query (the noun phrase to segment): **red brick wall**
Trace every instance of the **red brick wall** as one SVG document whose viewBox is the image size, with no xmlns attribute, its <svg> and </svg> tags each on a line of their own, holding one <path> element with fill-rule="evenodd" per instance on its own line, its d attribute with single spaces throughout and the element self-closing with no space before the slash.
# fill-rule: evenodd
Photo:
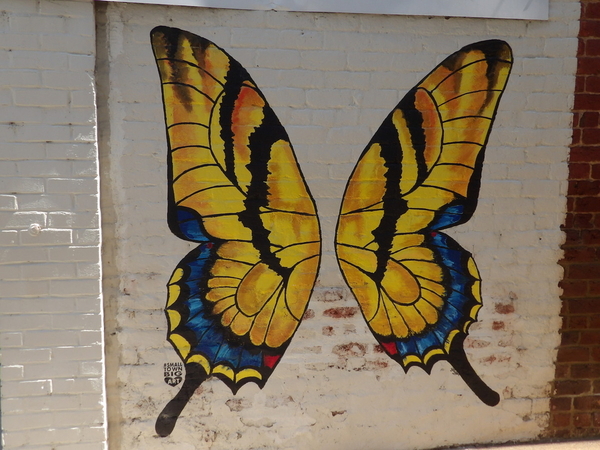
<svg viewBox="0 0 600 450">
<path fill-rule="evenodd" d="M 565 230 L 564 259 L 560 262 L 564 268 L 562 314 L 563 318 L 562 339 L 558 354 L 551 410 L 549 435 L 559 437 L 600 436 L 600 130 L 599 126 L 600 106 L 600 1 L 582 1 L 581 21 L 579 37 L 578 62 L 574 108 L 573 138 L 569 162 L 569 184 Z"/>
</svg>

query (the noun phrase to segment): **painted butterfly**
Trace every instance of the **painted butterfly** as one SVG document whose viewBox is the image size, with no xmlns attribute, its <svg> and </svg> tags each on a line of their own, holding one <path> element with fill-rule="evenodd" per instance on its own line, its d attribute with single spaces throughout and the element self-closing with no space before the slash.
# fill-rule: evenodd
<svg viewBox="0 0 600 450">
<path fill-rule="evenodd" d="M 181 389 L 157 417 L 156 430 L 160 436 L 170 435 L 180 414 L 198 386 L 209 377 L 219 377 L 234 393 L 250 380 L 263 387 L 283 355 L 304 315 L 317 277 L 321 254 L 320 228 L 315 203 L 308 190 L 285 129 L 246 70 L 226 52 L 208 40 L 185 31 L 161 26 L 151 31 L 152 44 L 161 79 L 168 146 L 168 225 L 176 237 L 199 244 L 178 264 L 169 281 L 167 306 L 168 338 L 186 366 L 186 376 Z M 406 370 L 417 365 L 429 373 L 437 360 L 448 360 L 482 402 L 494 406 L 500 397 L 482 381 L 468 361 L 462 344 L 481 306 L 480 277 L 471 254 L 440 230 L 467 222 L 473 214 L 477 204 L 484 152 L 501 96 L 506 85 L 512 65 L 512 51 L 504 41 L 491 40 L 470 44 L 445 59 L 406 95 L 384 121 L 360 157 L 345 190 L 336 231 L 336 253 L 343 276 L 358 301 L 367 324 L 385 352 Z"/>
</svg>

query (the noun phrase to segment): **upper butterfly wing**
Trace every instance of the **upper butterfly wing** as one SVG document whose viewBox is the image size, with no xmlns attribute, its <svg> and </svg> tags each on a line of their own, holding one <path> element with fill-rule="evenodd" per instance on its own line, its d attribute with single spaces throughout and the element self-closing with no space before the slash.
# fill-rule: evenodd
<svg viewBox="0 0 600 450">
<path fill-rule="evenodd" d="M 224 51 L 206 39 L 178 29 L 157 26 L 151 33 L 152 44 L 161 79 L 168 144 L 168 224 L 173 233 L 181 238 L 201 244 L 181 261 L 171 277 L 166 310 L 169 324 L 168 338 L 186 365 L 187 377 L 179 397 L 173 400 L 182 407 L 164 411 L 161 416 L 169 425 L 161 425 L 160 435 L 168 434 L 194 387 L 211 375 L 218 376 L 235 392 L 244 383 L 252 380 L 262 387 L 285 351 L 303 316 L 315 282 L 320 258 L 320 232 L 315 205 L 306 185 L 285 130 L 245 69 Z"/>
<path fill-rule="evenodd" d="M 406 369 L 416 364 L 429 372 L 435 362 L 441 359 L 449 360 L 469 385 L 484 402 L 494 405 L 499 400 L 497 394 L 484 385 L 466 359 L 462 343 L 481 306 L 480 277 L 471 254 L 438 230 L 461 224 L 469 220 L 476 208 L 485 148 L 497 108 L 511 69 L 512 57 L 510 48 L 504 41 L 492 40 L 469 45 L 448 57 L 407 94 L 385 120 L 361 156 L 347 185 L 341 208 L 336 235 L 336 251 L 342 272 L 358 301 L 369 327 L 387 353 Z"/>
</svg>

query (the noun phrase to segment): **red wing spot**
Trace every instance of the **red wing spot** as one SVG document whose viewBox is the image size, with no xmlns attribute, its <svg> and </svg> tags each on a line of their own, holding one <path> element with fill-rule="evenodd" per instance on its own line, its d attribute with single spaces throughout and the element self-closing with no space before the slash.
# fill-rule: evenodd
<svg viewBox="0 0 600 450">
<path fill-rule="evenodd" d="M 431 236 L 434 237 L 438 235 L 438 233 L 436 232 L 431 232 Z"/>
<path fill-rule="evenodd" d="M 209 249 L 213 248 L 213 244 L 212 242 L 208 242 L 206 245 L 207 248 Z"/>
<path fill-rule="evenodd" d="M 394 342 L 388 342 L 386 343 L 382 342 L 381 344 L 385 349 L 387 353 L 391 355 L 395 355 L 398 354 L 398 350 Z"/>
<path fill-rule="evenodd" d="M 272 369 L 273 369 L 281 357 L 281 355 L 263 355 L 263 361 L 264 365 Z"/>
</svg>

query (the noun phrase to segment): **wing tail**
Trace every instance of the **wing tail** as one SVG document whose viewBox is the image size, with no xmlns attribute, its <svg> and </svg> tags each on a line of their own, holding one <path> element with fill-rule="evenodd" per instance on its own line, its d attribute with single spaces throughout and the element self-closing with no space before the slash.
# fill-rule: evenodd
<svg viewBox="0 0 600 450">
<path fill-rule="evenodd" d="M 185 379 L 180 390 L 172 400 L 168 402 L 157 418 L 155 426 L 156 433 L 161 437 L 169 436 L 173 430 L 180 415 L 196 390 L 208 377 L 207 373 L 201 365 L 195 363 L 185 364 L 186 372 Z"/>
<path fill-rule="evenodd" d="M 475 371 L 468 360 L 464 350 L 463 343 L 466 335 L 464 335 L 453 340 L 450 350 L 450 356 L 448 360 L 453 367 L 473 392 L 483 403 L 489 406 L 496 406 L 500 400 L 499 394 L 488 386 Z"/>
</svg>

